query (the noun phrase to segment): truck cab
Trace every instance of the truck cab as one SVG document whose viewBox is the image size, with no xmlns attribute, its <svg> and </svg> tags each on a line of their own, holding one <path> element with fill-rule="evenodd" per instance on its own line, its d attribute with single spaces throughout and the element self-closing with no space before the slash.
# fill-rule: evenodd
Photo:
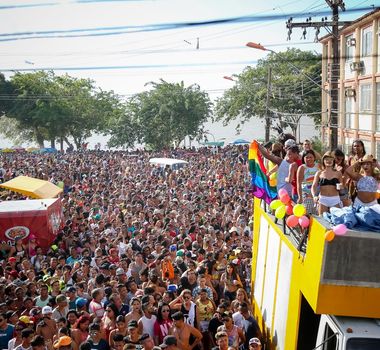
<svg viewBox="0 0 380 350">
<path fill-rule="evenodd" d="M 378 319 L 366 318 L 344 317 L 326 315 L 322 315 L 320 321 L 316 344 L 316 348 L 323 350 L 373 350 L 380 349 L 380 322 Z"/>
</svg>

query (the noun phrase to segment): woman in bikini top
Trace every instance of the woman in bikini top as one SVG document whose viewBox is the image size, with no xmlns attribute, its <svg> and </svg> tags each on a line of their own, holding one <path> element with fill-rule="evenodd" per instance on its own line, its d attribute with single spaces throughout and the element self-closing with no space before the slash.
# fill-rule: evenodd
<svg viewBox="0 0 380 350">
<path fill-rule="evenodd" d="M 380 177 L 378 171 L 376 174 L 375 169 L 377 165 L 375 160 L 372 155 L 366 155 L 357 163 L 360 167 L 353 165 L 347 168 L 346 172 L 350 178 L 357 182 L 356 186 L 357 192 L 357 199 L 354 204 L 356 206 L 369 206 L 377 204 L 376 197 L 377 199 L 377 191 L 379 187 L 379 183 Z"/>
</svg>

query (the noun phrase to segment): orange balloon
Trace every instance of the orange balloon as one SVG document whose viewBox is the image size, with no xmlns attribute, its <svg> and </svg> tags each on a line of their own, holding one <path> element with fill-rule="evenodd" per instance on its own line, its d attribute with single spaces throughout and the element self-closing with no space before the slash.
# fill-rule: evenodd
<svg viewBox="0 0 380 350">
<path fill-rule="evenodd" d="M 334 234 L 333 230 L 330 230 L 326 232 L 325 235 L 325 240 L 329 242 L 333 241 L 335 237 L 335 232 Z"/>
</svg>

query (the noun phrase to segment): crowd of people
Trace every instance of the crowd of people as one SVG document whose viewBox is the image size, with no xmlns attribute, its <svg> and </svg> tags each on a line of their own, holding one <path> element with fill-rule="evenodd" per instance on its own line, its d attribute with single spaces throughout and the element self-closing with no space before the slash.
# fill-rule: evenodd
<svg viewBox="0 0 380 350">
<path fill-rule="evenodd" d="M 277 187 L 277 191 L 285 189 L 294 203 L 304 204 L 308 214 L 317 214 L 322 215 L 334 207 L 347 207 L 351 205 L 356 209 L 363 207 L 371 207 L 378 204 L 380 189 L 380 165 L 372 155 L 366 153 L 364 143 L 359 139 L 353 141 L 350 155 L 345 155 L 341 149 L 325 152 L 322 156 L 312 148 L 310 140 L 305 140 L 301 150 L 292 135 L 285 135 L 278 143 L 270 143 L 259 146 L 262 154 L 268 161 L 268 176 L 270 184 Z"/>
<path fill-rule="evenodd" d="M 12 246 L 2 242 L 0 253 L 0 349 L 18 350 L 43 349 L 77 350 L 178 349 L 184 350 L 209 349 L 261 349 L 262 335 L 253 314 L 252 305 L 249 299 L 252 249 L 252 200 L 250 192 L 250 175 L 247 169 L 248 146 L 230 146 L 223 148 L 180 149 L 159 153 L 144 151 L 132 152 L 91 150 L 43 155 L 24 153 L 1 154 L 0 181 L 7 181 L 21 174 L 50 181 L 62 187 L 63 228 L 47 251 L 39 247 L 38 236 L 33 234 L 25 240 L 17 239 Z M 150 165 L 149 159 L 157 156 L 179 158 L 190 162 L 187 166 L 177 170 Z M 17 193 L 1 190 L 1 201 L 27 199 Z"/>
<path fill-rule="evenodd" d="M 2 241 L 0 253 L 0 349 L 17 350 L 93 350 L 162 349 L 199 350 L 261 350 L 265 341 L 253 313 L 250 292 L 252 245 L 252 215 L 251 180 L 248 168 L 248 146 L 230 146 L 223 148 L 178 149 L 159 153 L 144 151 L 132 152 L 91 150 L 43 155 L 24 153 L 1 154 L 0 181 L 4 182 L 22 174 L 50 181 L 62 187 L 63 226 L 48 251 L 41 248 L 35 234 L 23 240 L 17 238 L 12 246 Z M 303 203 L 309 214 L 323 213 L 337 205 L 370 206 L 376 204 L 379 185 L 378 161 L 366 153 L 362 141 L 355 140 L 349 158 L 340 149 L 321 155 L 312 149 L 310 141 L 306 140 L 300 149 L 291 135 L 285 135 L 276 143 L 260 145 L 261 154 L 267 158 L 268 179 L 271 185 L 286 189 L 294 202 Z M 156 156 L 186 159 L 190 164 L 180 169 L 150 165 L 149 159 Z M 2 190 L 0 194 L 2 201 L 28 199 L 16 193 Z"/>
</svg>

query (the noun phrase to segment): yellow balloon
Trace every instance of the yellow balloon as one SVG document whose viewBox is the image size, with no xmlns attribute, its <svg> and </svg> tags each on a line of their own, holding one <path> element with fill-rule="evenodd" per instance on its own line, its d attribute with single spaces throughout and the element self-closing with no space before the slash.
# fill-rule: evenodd
<svg viewBox="0 0 380 350">
<path fill-rule="evenodd" d="M 285 205 L 282 205 L 276 209 L 275 213 L 275 217 L 279 219 L 281 219 L 285 216 L 286 212 L 286 208 Z"/>
<path fill-rule="evenodd" d="M 331 242 L 335 237 L 335 232 L 334 234 L 333 230 L 330 230 L 326 232 L 325 235 L 325 240 L 329 242 Z"/>
<path fill-rule="evenodd" d="M 284 204 L 278 199 L 275 199 L 277 200 L 273 200 L 270 204 L 270 208 L 273 210 L 276 210 L 278 208 L 282 205 Z"/>
<path fill-rule="evenodd" d="M 305 209 L 304 205 L 300 204 L 296 204 L 293 208 L 293 214 L 298 217 L 300 217 L 304 215 L 305 215 L 306 211 L 306 207 Z"/>
</svg>

